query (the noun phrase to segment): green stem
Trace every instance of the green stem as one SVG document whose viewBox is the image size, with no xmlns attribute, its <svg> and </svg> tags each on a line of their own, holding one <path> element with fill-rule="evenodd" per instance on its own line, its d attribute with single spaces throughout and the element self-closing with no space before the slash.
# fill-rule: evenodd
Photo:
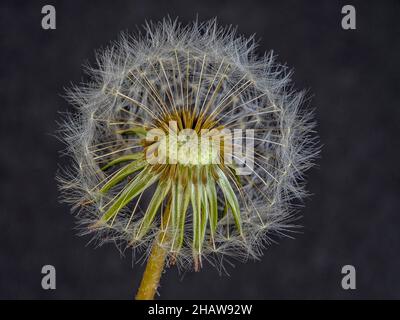
<svg viewBox="0 0 400 320">
<path fill-rule="evenodd" d="M 170 214 L 170 208 L 171 200 L 170 198 L 168 204 L 166 207 L 163 216 L 162 230 L 159 235 L 158 239 L 155 239 L 151 251 L 141 282 L 141 283 L 135 298 L 137 300 L 153 300 L 156 292 L 159 285 L 160 279 L 165 266 L 165 263 L 168 253 L 166 249 L 162 247 L 162 243 L 166 240 L 166 227 Z"/>
<path fill-rule="evenodd" d="M 155 241 L 152 248 L 141 283 L 136 296 L 136 300 L 153 300 L 160 281 L 161 275 L 164 268 L 167 252 L 164 248 L 159 245 L 157 241 Z"/>
</svg>

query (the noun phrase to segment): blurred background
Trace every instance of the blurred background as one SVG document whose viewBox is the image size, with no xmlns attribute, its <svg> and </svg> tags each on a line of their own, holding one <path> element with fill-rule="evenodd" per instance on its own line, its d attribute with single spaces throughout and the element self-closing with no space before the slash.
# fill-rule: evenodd
<svg viewBox="0 0 400 320">
<path fill-rule="evenodd" d="M 201 20 L 217 17 L 221 25 L 237 25 L 240 33 L 249 36 L 255 33 L 259 41 L 259 53 L 273 49 L 280 62 L 294 69 L 293 81 L 298 89 L 307 89 L 316 109 L 317 127 L 323 147 L 317 167 L 308 172 L 308 189 L 313 195 L 307 199 L 302 210 L 301 233 L 295 235 L 296 240 L 284 238 L 267 248 L 263 260 L 226 266 L 229 274 L 220 275 L 213 267 L 206 265 L 201 272 L 180 273 L 173 267 L 163 275 L 160 290 L 162 299 L 317 299 L 400 298 L 399 165 L 399 98 L 400 1 L 390 1 L 215 1 L 62 1 L 2 1 L 0 7 L 0 299 L 132 299 L 144 269 L 144 265 L 134 263 L 129 249 L 123 258 L 112 244 L 96 249 L 87 243 L 91 238 L 76 237 L 75 223 L 69 207 L 58 202 L 59 195 L 54 177 L 58 167 L 69 162 L 58 155 L 64 146 L 54 137 L 61 111 L 72 110 L 62 97 L 64 88 L 85 79 L 81 65 L 94 61 L 94 50 L 105 46 L 117 39 L 120 31 L 134 31 L 147 20 L 158 20 L 167 15 L 187 23 L 197 17 Z M 341 25 L 341 8 L 346 4 L 354 4 L 357 14 L 357 30 L 342 30 Z M 45 291 L 41 286 L 41 267 L 47 264 L 54 265 L 57 273 L 57 289 Z M 341 268 L 348 263 L 356 268 L 357 290 L 343 290 Z M 43 30 L 41 9 L 46 3 L 56 7 L 56 30 Z"/>
</svg>

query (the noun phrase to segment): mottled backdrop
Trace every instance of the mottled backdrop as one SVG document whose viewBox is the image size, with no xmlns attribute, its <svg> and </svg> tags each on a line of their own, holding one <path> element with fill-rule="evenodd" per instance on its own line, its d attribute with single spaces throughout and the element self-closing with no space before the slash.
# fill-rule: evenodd
<svg viewBox="0 0 400 320">
<path fill-rule="evenodd" d="M 118 38 L 119 31 L 134 30 L 147 20 L 157 20 L 167 15 L 178 17 L 184 22 L 218 17 L 220 24 L 238 25 L 240 32 L 246 35 L 256 34 L 260 40 L 259 53 L 273 49 L 282 63 L 294 68 L 294 78 L 297 88 L 307 89 L 315 107 L 319 133 L 323 149 L 317 166 L 308 173 L 308 188 L 314 195 L 306 200 L 301 222 L 304 227 L 294 240 L 286 238 L 268 248 L 262 260 L 227 267 L 229 275 L 220 276 L 215 269 L 207 266 L 199 273 L 179 274 L 176 269 L 167 270 L 160 287 L 162 298 L 183 299 L 372 298 L 400 298 L 400 283 L 399 140 L 400 111 L 399 96 L 400 3 L 396 1 L 349 1 L 357 9 L 357 31 L 341 30 L 341 7 L 348 3 L 337 1 L 143 1 L 50 1 L 2 1 L 0 5 L 0 280 L 0 298 L 69 299 L 131 299 L 139 283 L 144 266 L 132 263 L 132 254 L 128 250 L 123 258 L 111 244 L 98 249 L 86 245 L 89 239 L 75 236 L 73 217 L 69 213 L 69 207 L 58 202 L 58 192 L 54 177 L 59 165 L 68 161 L 58 156 L 64 146 L 54 137 L 59 112 L 72 109 L 61 97 L 66 87 L 83 79 L 82 64 L 94 61 L 94 50 Z M 41 287 L 41 267 L 46 264 L 55 265 L 57 272 L 57 290 L 44 292 Z M 357 272 L 357 290 L 344 291 L 341 287 L 341 267 L 347 264 L 355 265 Z M 41 7 L 46 4 L 55 5 L 57 14 L 57 30 L 46 31 L 41 28 Z"/>
</svg>

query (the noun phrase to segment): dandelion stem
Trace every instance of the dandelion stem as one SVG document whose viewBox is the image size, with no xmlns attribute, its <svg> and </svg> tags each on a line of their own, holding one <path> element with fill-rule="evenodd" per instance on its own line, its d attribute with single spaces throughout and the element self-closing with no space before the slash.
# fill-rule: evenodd
<svg viewBox="0 0 400 320">
<path fill-rule="evenodd" d="M 146 267 L 141 283 L 136 296 L 136 300 L 153 300 L 161 277 L 162 272 L 164 268 L 167 251 L 155 241 L 152 248 Z"/>
<path fill-rule="evenodd" d="M 156 292 L 159 285 L 160 279 L 165 266 L 165 262 L 168 254 L 167 250 L 162 246 L 163 241 L 164 242 L 167 229 L 166 225 L 168 222 L 170 215 L 170 198 L 169 200 L 162 217 L 162 229 L 160 233 L 159 232 L 159 237 L 155 239 L 150 253 L 144 273 L 142 278 L 141 283 L 135 298 L 137 300 L 153 300 Z"/>
</svg>

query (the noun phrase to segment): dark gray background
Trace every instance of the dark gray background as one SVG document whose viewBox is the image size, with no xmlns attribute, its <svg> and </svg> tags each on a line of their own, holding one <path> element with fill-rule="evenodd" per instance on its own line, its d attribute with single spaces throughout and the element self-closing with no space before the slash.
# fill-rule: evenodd
<svg viewBox="0 0 400 320">
<path fill-rule="evenodd" d="M 301 223 L 305 226 L 295 240 L 285 239 L 267 249 L 261 261 L 228 267 L 230 276 L 220 276 L 212 267 L 206 267 L 199 273 L 189 272 L 180 276 L 175 268 L 168 270 L 162 279 L 161 298 L 184 299 L 355 298 L 400 298 L 399 173 L 398 165 L 399 143 L 399 26 L 400 6 L 398 1 L 348 1 L 357 8 L 357 31 L 343 31 L 340 26 L 342 1 L 159 1 L 113 1 L 33 1 L 29 4 L 13 1 L 0 3 L 1 60 L 0 85 L 0 211 L 0 298 L 33 298 L 37 299 L 90 298 L 131 299 L 143 272 L 143 265 L 133 265 L 130 252 L 123 260 L 112 244 L 96 249 L 86 245 L 89 239 L 75 236 L 73 217 L 69 213 L 69 207 L 58 203 L 58 193 L 54 177 L 58 164 L 65 164 L 66 159 L 60 159 L 58 152 L 64 147 L 53 137 L 59 112 L 70 108 L 60 96 L 71 81 L 77 83 L 83 78 L 81 65 L 88 60 L 93 62 L 94 50 L 116 39 L 121 30 L 133 30 L 147 19 L 157 20 L 168 14 L 187 22 L 198 16 L 200 20 L 217 17 L 220 23 L 238 25 L 241 33 L 249 35 L 255 32 L 260 39 L 259 53 L 273 48 L 281 61 L 294 68 L 296 87 L 310 89 L 318 123 L 318 129 L 323 148 L 318 167 L 309 172 L 308 188 L 314 195 L 306 201 Z M 41 266 L 51 264 L 57 268 L 57 288 L 54 292 L 41 290 Z M 41 30 L 41 9 L 44 4 L 54 4 L 57 11 L 57 29 L 52 31 Z M 341 290 L 341 266 L 353 264 L 357 270 L 357 291 Z"/>
</svg>

